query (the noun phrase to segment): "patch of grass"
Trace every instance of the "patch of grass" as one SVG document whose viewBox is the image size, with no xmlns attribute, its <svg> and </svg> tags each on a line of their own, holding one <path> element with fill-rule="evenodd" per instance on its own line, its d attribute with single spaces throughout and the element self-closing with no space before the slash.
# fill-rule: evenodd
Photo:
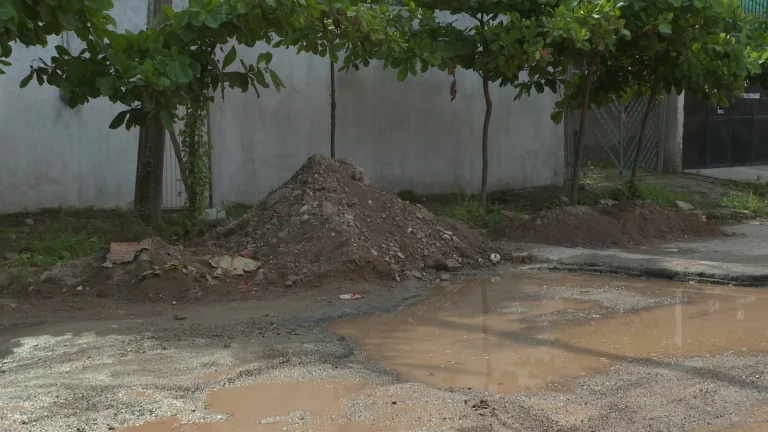
<svg viewBox="0 0 768 432">
<path fill-rule="evenodd" d="M 724 197 L 722 201 L 723 206 L 737 212 L 743 212 L 747 211 L 759 216 L 764 216 L 768 215 L 768 199 L 764 196 L 759 195 L 752 192 L 746 193 L 738 192 L 731 195 Z"/>
<path fill-rule="evenodd" d="M 477 198 L 473 196 L 465 194 L 460 194 L 453 203 L 439 207 L 435 211 L 434 213 L 454 219 L 474 228 L 486 228 L 503 224 L 510 219 L 502 213 L 496 204 L 491 204 L 487 205 L 486 212 L 483 212 L 482 206 Z"/>
<path fill-rule="evenodd" d="M 220 207 L 226 212 L 226 218 L 232 220 L 239 219 L 246 214 L 251 210 L 252 206 L 243 203 L 235 202 L 223 202 Z"/>
<path fill-rule="evenodd" d="M 691 197 L 684 193 L 670 189 L 662 185 L 654 184 L 650 184 L 636 183 L 634 192 L 632 189 L 632 184 L 628 181 L 622 184 L 611 198 L 618 201 L 625 200 L 635 199 L 653 202 L 659 206 L 668 208 L 674 206 L 675 201 L 691 202 Z"/>
<path fill-rule="evenodd" d="M 133 216 L 131 212 L 117 209 L 105 210 L 86 209 L 47 209 L 37 212 L 0 216 L 0 255 L 2 265 L 11 268 L 15 275 L 22 275 L 34 268 L 45 269 L 58 263 L 93 255 L 109 247 L 110 242 L 129 241 L 138 241 L 155 235 L 173 243 L 183 236 L 183 218 L 181 214 L 169 213 L 163 215 L 163 223 L 153 229 L 149 228 Z M 33 224 L 27 226 L 26 219 L 31 219 Z M 13 254 L 17 254 L 11 260 L 7 259 Z"/>
</svg>

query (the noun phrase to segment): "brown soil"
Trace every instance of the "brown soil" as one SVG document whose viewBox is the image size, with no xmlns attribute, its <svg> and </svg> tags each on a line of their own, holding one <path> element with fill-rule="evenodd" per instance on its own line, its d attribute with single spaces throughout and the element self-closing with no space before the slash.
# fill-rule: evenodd
<svg viewBox="0 0 768 432">
<path fill-rule="evenodd" d="M 575 247 L 627 247 L 645 244 L 655 240 L 667 240 L 721 235 L 720 228 L 698 213 L 674 212 L 662 209 L 652 203 L 635 201 L 626 201 L 609 206 L 588 207 L 584 206 L 563 207 L 553 210 L 541 212 L 529 219 L 508 224 L 491 230 L 491 236 L 497 240 Z"/>
<path fill-rule="evenodd" d="M 32 275 L 32 286 L 19 284 L 3 292 L 3 298 L 71 299 L 80 303 L 106 298 L 124 301 L 187 301 L 250 298 L 261 296 L 270 291 L 296 290 L 330 281 L 351 282 L 387 280 L 393 282 L 409 278 L 434 281 L 440 273 L 489 264 L 490 244 L 485 238 L 452 220 L 436 217 L 423 208 L 400 200 L 397 196 L 377 190 L 371 186 L 360 168 L 348 161 L 313 156 L 284 184 L 272 192 L 244 217 L 185 247 L 171 246 L 156 238 L 151 247 L 129 263 L 103 267 L 105 254 L 58 265 L 46 272 Z M 260 269 L 242 276 L 226 274 L 216 276 L 210 258 L 251 250 L 253 258 L 261 263 Z"/>
<path fill-rule="evenodd" d="M 252 250 L 263 265 L 263 271 L 256 277 L 273 286 L 288 286 L 310 282 L 316 284 L 323 280 L 398 280 L 411 277 L 429 279 L 437 277 L 437 272 L 483 265 L 488 262 L 490 247 L 488 241 L 455 221 L 435 216 L 422 207 L 401 200 L 396 195 L 378 190 L 370 185 L 361 168 L 346 160 L 336 160 L 315 154 L 287 182 L 272 192 L 244 217 L 206 238 L 222 249 L 233 251 Z"/>
</svg>

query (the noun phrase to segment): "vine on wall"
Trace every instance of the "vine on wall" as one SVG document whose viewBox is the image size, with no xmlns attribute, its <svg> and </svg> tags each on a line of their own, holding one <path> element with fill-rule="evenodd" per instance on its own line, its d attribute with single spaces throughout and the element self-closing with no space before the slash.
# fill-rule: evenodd
<svg viewBox="0 0 768 432">
<path fill-rule="evenodd" d="M 207 98 L 198 98 L 191 101 L 183 116 L 183 127 L 180 134 L 182 154 L 184 162 L 183 170 L 185 171 L 187 194 L 185 208 L 185 220 L 188 226 L 188 231 L 194 231 L 198 228 L 207 207 L 210 181 L 211 177 L 210 166 L 210 144 L 208 136 L 208 111 L 207 106 L 209 102 Z"/>
</svg>

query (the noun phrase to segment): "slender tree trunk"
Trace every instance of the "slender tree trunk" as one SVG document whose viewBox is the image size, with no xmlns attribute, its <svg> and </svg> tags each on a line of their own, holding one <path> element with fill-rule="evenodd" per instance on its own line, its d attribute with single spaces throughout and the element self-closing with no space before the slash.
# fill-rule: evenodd
<svg viewBox="0 0 768 432">
<path fill-rule="evenodd" d="M 482 170 L 481 183 L 480 202 L 482 210 L 485 214 L 486 209 L 487 197 L 488 167 L 488 144 L 489 128 L 493 106 L 489 89 L 489 78 L 484 73 L 482 80 L 484 97 L 486 108 L 483 126 L 482 147 Z"/>
<path fill-rule="evenodd" d="M 580 180 L 581 168 L 581 162 L 583 150 L 583 138 L 585 134 L 589 104 L 589 98 L 595 69 L 599 60 L 598 54 L 593 54 L 589 59 L 587 64 L 586 79 L 582 92 L 581 99 L 579 128 L 579 132 L 577 136 L 577 141 L 574 146 L 574 151 L 570 195 L 570 200 L 572 205 L 578 205 L 578 192 Z"/>
<path fill-rule="evenodd" d="M 157 123 L 141 128 L 138 149 L 136 180 L 134 203 L 134 210 L 142 221 L 150 225 L 154 225 L 160 222 L 161 216 L 163 193 L 163 174 L 166 130 L 159 120 Z M 148 0 L 147 27 L 154 25 L 157 17 L 161 14 L 163 5 L 172 6 L 172 0 Z"/>
<path fill-rule="evenodd" d="M 653 111 L 660 88 L 660 81 L 656 80 L 652 86 L 650 97 L 647 104 L 641 124 L 639 135 L 633 162 L 630 180 L 631 182 L 635 182 L 645 144 L 644 137 L 648 122 Z"/>
<path fill-rule="evenodd" d="M 149 225 L 155 225 L 161 221 L 161 213 L 163 197 L 163 170 L 165 147 L 165 137 L 167 132 L 161 121 L 141 129 L 140 137 L 134 206 L 134 210 L 142 221 Z"/>
<path fill-rule="evenodd" d="M 335 70 L 335 65 L 333 61 L 329 57 L 330 67 L 330 76 L 331 88 L 330 92 L 331 102 L 331 125 L 330 148 L 330 154 L 332 158 L 336 158 L 336 93 Z"/>
<path fill-rule="evenodd" d="M 169 132 L 169 134 L 181 175 L 183 184 L 185 188 L 185 191 L 188 195 L 190 192 L 190 184 L 188 180 L 187 171 L 185 168 L 185 165 L 182 151 L 179 139 L 175 132 Z"/>
</svg>

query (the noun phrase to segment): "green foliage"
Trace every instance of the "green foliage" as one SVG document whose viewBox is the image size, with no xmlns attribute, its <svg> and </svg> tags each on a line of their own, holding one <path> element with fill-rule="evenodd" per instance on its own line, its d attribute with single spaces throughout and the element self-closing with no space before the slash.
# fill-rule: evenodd
<svg viewBox="0 0 768 432">
<path fill-rule="evenodd" d="M 209 187 L 211 179 L 210 164 L 210 158 L 211 150 L 208 138 L 208 112 L 207 108 L 208 98 L 199 98 L 190 102 L 183 117 L 183 128 L 180 135 L 182 154 L 187 182 L 186 186 L 185 221 L 189 235 L 193 235 L 197 230 L 208 206 Z"/>
<path fill-rule="evenodd" d="M 35 1 L 0 0 L 0 74 L 4 74 L 2 67 L 11 65 L 6 59 L 10 58 L 13 48 L 12 44 L 16 42 L 26 46 L 47 46 L 48 36 L 61 34 L 65 31 L 73 31 L 82 41 L 91 41 L 100 39 L 108 26 L 114 24 L 114 20 L 106 13 L 113 8 L 112 0 L 57 0 Z M 56 50 L 63 50 L 61 46 Z"/>
<path fill-rule="evenodd" d="M 689 202 L 693 200 L 688 195 L 682 192 L 673 190 L 662 185 L 650 184 L 644 184 L 630 179 L 622 183 L 610 198 L 620 201 L 627 200 L 640 200 L 653 202 L 661 207 L 668 208 L 674 207 L 675 201 L 680 201 Z"/>
<path fill-rule="evenodd" d="M 725 207 L 738 212 L 743 212 L 747 211 L 758 216 L 764 216 L 768 215 L 768 200 L 765 196 L 761 196 L 752 192 L 746 193 L 737 192 L 731 195 L 724 197 L 721 204 Z"/>
<path fill-rule="evenodd" d="M 450 204 L 437 209 L 437 214 L 448 217 L 466 224 L 471 227 L 478 228 L 488 228 L 493 226 L 497 226 L 509 221 L 509 218 L 502 213 L 497 205 L 491 204 L 484 208 L 477 197 L 462 193 Z"/>
</svg>

